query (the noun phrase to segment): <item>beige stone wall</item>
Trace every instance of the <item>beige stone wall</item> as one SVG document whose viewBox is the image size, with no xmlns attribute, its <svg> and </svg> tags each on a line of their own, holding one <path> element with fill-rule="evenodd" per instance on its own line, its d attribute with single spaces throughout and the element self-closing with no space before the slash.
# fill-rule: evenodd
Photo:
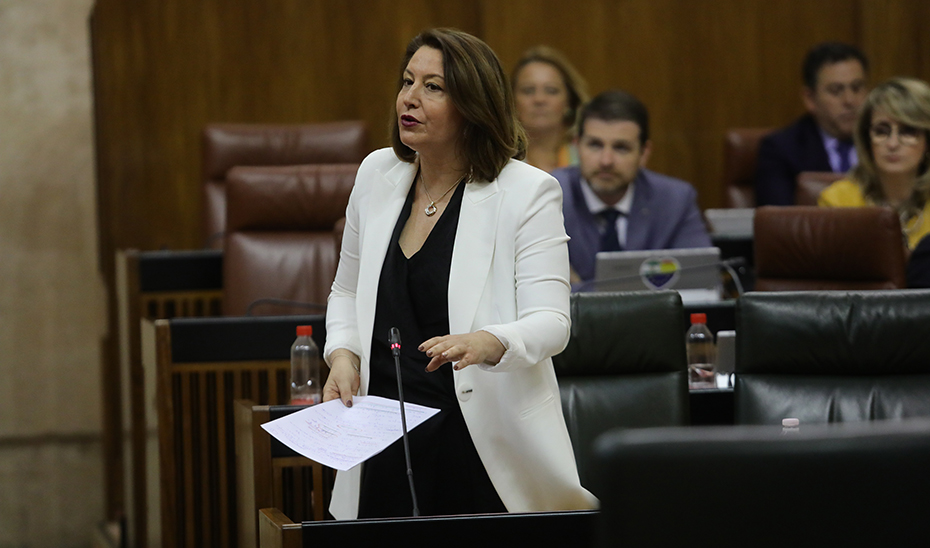
<svg viewBox="0 0 930 548">
<path fill-rule="evenodd" d="M 0 546 L 89 546 L 92 528 L 104 517 L 102 462 L 100 447 L 100 341 L 105 329 L 105 297 L 97 266 L 93 145 L 88 18 L 93 0 L 0 0 Z"/>
</svg>

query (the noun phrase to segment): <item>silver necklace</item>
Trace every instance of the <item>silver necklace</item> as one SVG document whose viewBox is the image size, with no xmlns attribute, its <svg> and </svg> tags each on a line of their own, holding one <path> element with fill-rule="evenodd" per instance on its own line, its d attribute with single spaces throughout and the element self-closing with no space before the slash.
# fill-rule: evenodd
<svg viewBox="0 0 930 548">
<path fill-rule="evenodd" d="M 425 214 L 429 217 L 433 215 L 437 212 L 436 201 L 441 201 L 444 197 L 461 183 L 464 177 L 455 183 L 436 200 L 433 200 L 431 197 L 424 179 L 421 172 L 420 174 L 420 180 L 423 184 L 424 190 L 430 200 L 430 204 L 424 209 Z"/>
</svg>

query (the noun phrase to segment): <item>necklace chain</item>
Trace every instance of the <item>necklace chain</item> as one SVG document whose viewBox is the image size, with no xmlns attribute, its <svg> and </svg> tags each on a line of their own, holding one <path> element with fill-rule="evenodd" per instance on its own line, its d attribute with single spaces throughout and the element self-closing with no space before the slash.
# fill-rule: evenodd
<svg viewBox="0 0 930 548">
<path fill-rule="evenodd" d="M 463 181 L 464 177 L 457 181 L 436 200 L 433 200 L 429 193 L 427 184 L 426 184 L 421 171 L 420 176 L 420 180 L 423 184 L 424 191 L 426 192 L 428 199 L 430 199 L 430 204 L 423 210 L 427 217 L 435 214 L 438 210 L 435 204 L 436 201 L 440 201 Z"/>
</svg>

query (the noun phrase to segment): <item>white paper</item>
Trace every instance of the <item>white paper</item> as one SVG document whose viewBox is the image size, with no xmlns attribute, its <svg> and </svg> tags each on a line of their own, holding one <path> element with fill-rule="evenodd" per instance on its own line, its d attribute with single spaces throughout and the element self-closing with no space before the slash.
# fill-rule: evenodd
<svg viewBox="0 0 930 548">
<path fill-rule="evenodd" d="M 402 436 L 401 414 L 398 401 L 376 396 L 355 396 L 352 407 L 347 407 L 338 399 L 315 405 L 260 425 L 271 435 L 296 452 L 321 464 L 337 470 L 348 470 L 380 452 Z M 412 430 L 437 413 L 438 409 L 405 402 L 405 412 L 408 431 Z"/>
</svg>

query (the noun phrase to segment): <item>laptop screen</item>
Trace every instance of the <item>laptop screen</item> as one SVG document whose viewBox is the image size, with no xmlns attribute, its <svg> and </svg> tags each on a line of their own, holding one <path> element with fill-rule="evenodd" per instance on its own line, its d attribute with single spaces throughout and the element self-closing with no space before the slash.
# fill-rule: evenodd
<svg viewBox="0 0 930 548">
<path fill-rule="evenodd" d="M 721 299 L 720 250 L 716 247 L 699 248 L 635 251 L 599 252 L 596 257 L 595 278 L 592 288 L 597 291 L 631 291 L 669 289 L 679 290 L 684 302 L 700 302 L 717 301 Z"/>
</svg>

